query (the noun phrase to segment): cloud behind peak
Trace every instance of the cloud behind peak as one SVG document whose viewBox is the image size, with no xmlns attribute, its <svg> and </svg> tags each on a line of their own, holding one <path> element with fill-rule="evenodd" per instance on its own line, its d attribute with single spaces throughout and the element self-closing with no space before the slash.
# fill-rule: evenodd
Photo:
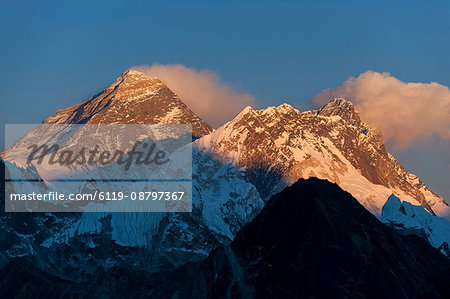
<svg viewBox="0 0 450 299">
<path fill-rule="evenodd" d="M 360 113 L 363 120 L 376 126 L 381 130 L 386 141 L 399 151 L 428 141 L 437 136 L 445 140 L 450 140 L 450 91 L 448 87 L 434 82 L 428 83 L 410 83 L 404 82 L 394 77 L 389 72 L 380 73 L 372 71 L 367 71 L 356 77 L 351 77 L 335 89 L 326 89 L 312 99 L 312 106 L 319 107 L 327 103 L 333 98 L 342 97 L 351 101 Z"/>
<path fill-rule="evenodd" d="M 255 98 L 249 94 L 237 92 L 230 84 L 225 83 L 215 72 L 207 70 L 199 70 L 179 64 L 170 64 L 166 65 L 158 64 L 154 64 L 150 66 L 145 65 L 133 67 L 134 69 L 159 78 L 173 91 L 177 94 L 184 103 L 195 113 L 211 125 L 216 128 L 232 118 L 248 105 L 255 107 Z"/>
</svg>

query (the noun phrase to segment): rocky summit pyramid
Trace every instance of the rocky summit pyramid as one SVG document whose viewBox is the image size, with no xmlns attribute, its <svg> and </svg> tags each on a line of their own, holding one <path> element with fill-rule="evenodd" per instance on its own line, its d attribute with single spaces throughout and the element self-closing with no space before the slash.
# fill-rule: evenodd
<svg viewBox="0 0 450 299">
<path fill-rule="evenodd" d="M 194 137 L 199 137 L 209 133 L 213 130 L 206 122 L 201 119 L 184 104 L 174 92 L 173 92 L 158 78 L 149 76 L 141 72 L 130 69 L 122 74 L 115 82 L 98 94 L 82 103 L 59 111 L 54 115 L 46 119 L 43 123 L 48 124 L 191 124 Z"/>
<path fill-rule="evenodd" d="M 301 112 L 287 104 L 256 111 L 250 107 L 246 108 L 232 120 L 208 135 L 196 141 L 195 146 L 225 162 L 245 170 L 251 182 L 256 186 L 262 197 L 266 199 L 301 178 L 318 177 L 336 183 L 355 197 L 370 211 L 376 215 L 381 215 L 381 209 L 391 194 L 398 196 L 401 200 L 408 201 L 416 205 L 422 205 L 429 213 L 444 217 L 450 217 L 450 207 L 441 197 L 432 191 L 415 175 L 408 172 L 386 149 L 381 133 L 374 127 L 364 122 L 351 102 L 341 99 L 334 99 L 319 110 Z"/>
</svg>

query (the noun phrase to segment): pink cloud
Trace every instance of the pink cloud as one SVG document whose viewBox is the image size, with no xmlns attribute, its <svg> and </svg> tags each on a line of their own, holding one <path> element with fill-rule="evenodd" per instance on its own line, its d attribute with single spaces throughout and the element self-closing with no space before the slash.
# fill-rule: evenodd
<svg viewBox="0 0 450 299">
<path fill-rule="evenodd" d="M 187 106 L 200 117 L 214 127 L 218 127 L 231 119 L 243 109 L 247 106 L 255 106 L 255 98 L 248 94 L 238 92 L 230 85 L 222 81 L 216 73 L 208 70 L 198 70 L 179 64 L 170 64 L 168 65 L 154 64 L 151 66 L 138 66 L 133 68 L 149 75 L 158 77 L 161 80 L 173 91 L 174 91 Z"/>
<path fill-rule="evenodd" d="M 368 71 L 356 77 L 351 77 L 340 86 L 333 89 L 326 89 L 312 99 L 312 106 L 317 107 L 322 106 L 334 98 L 341 97 L 351 101 L 360 113 L 363 120 L 376 126 L 382 131 L 384 137 L 395 149 L 399 150 L 414 146 L 414 144 L 428 142 L 437 136 L 445 140 L 450 140 L 450 91 L 448 87 L 434 82 L 430 83 L 409 83 L 401 81 L 387 73 L 380 73 L 372 71 Z"/>
</svg>

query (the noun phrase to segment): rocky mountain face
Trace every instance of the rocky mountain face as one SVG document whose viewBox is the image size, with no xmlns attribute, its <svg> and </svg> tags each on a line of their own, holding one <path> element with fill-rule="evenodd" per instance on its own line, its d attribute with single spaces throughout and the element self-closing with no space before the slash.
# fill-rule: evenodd
<svg viewBox="0 0 450 299">
<path fill-rule="evenodd" d="M 209 153 L 225 163 L 230 163 L 245 170 L 250 180 L 265 199 L 301 178 L 316 177 L 326 179 L 337 184 L 357 198 L 367 209 L 376 215 L 381 215 L 381 208 L 392 193 L 406 201 L 423 206 L 429 213 L 449 218 L 450 210 L 446 202 L 431 190 L 416 176 L 410 173 L 396 161 L 394 157 L 386 151 L 383 139 L 379 131 L 373 127 L 363 122 L 352 104 L 344 99 L 335 99 L 317 111 L 301 112 L 286 104 L 261 110 L 254 110 L 249 106 L 232 120 L 210 134 L 196 141 L 194 145 L 204 152 Z"/>
<path fill-rule="evenodd" d="M 363 207 L 348 193 L 328 181 L 311 178 L 296 183 L 271 198 L 260 213 L 239 231 L 231 244 L 217 248 L 204 260 L 187 264 L 165 274 L 150 274 L 123 268 L 115 267 L 107 271 L 101 270 L 92 278 L 83 282 L 70 282 L 46 275 L 22 259 L 14 259 L 7 264 L 2 273 L 1 293 L 9 296 L 13 295 L 26 296 L 31 294 L 43 297 L 47 295 L 86 297 L 96 294 L 111 297 L 205 298 L 259 298 L 263 297 L 278 298 L 296 298 L 329 297 L 376 298 L 384 297 L 407 298 L 448 298 L 450 294 L 450 261 L 421 238 L 414 236 L 404 236 L 383 224 Z M 23 287 L 23 279 L 30 282 Z"/>
<path fill-rule="evenodd" d="M 59 111 L 54 115 L 44 120 L 43 124 L 191 124 L 194 137 L 199 137 L 208 134 L 213 131 L 211 127 L 194 113 L 159 79 L 131 69 L 122 74 L 116 81 L 100 93 L 80 104 Z"/>
</svg>

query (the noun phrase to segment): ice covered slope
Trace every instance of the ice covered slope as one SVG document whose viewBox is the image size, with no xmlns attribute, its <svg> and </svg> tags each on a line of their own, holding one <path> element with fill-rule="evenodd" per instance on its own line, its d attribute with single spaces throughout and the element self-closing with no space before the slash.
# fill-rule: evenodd
<svg viewBox="0 0 450 299">
<path fill-rule="evenodd" d="M 450 252 L 448 252 L 448 246 L 450 243 L 450 222 L 443 218 L 432 215 L 421 206 L 417 206 L 405 201 L 403 202 L 397 197 L 395 195 L 391 195 L 382 209 L 381 221 L 386 223 L 400 230 L 414 230 L 425 235 L 426 239 L 435 247 L 440 249 L 445 254 L 450 256 Z"/>
<path fill-rule="evenodd" d="M 70 244 L 71 239 L 79 235 L 96 235 L 109 226 L 112 235 L 104 236 L 120 246 L 143 248 L 152 252 L 152 261 L 140 261 L 155 270 L 160 270 L 172 266 L 178 266 L 192 259 L 197 259 L 205 256 L 220 243 L 228 244 L 234 237 L 235 233 L 261 210 L 264 204 L 255 187 L 246 181 L 245 174 L 229 164 L 224 164 L 195 150 L 193 156 L 194 161 L 193 178 L 193 213 L 83 213 L 77 222 L 67 230 L 62 232 L 58 238 L 51 238 L 46 241 L 57 244 L 64 242 Z"/>
<path fill-rule="evenodd" d="M 316 177 L 335 182 L 359 200 L 368 210 L 377 215 L 381 215 L 381 209 L 391 193 L 395 194 L 404 200 L 417 205 L 421 205 L 431 213 L 444 217 L 450 217 L 449 208 L 446 202 L 422 183 L 418 177 L 410 173 L 395 160 L 386 150 L 382 136 L 377 129 L 363 122 L 351 103 L 343 99 L 335 99 L 317 111 L 301 112 L 286 104 L 257 111 L 248 106 L 232 120 L 210 134 L 203 137 L 194 143 L 199 149 L 240 168 L 244 168 L 251 181 L 258 189 L 263 197 L 267 198 L 301 178 Z"/>
</svg>

